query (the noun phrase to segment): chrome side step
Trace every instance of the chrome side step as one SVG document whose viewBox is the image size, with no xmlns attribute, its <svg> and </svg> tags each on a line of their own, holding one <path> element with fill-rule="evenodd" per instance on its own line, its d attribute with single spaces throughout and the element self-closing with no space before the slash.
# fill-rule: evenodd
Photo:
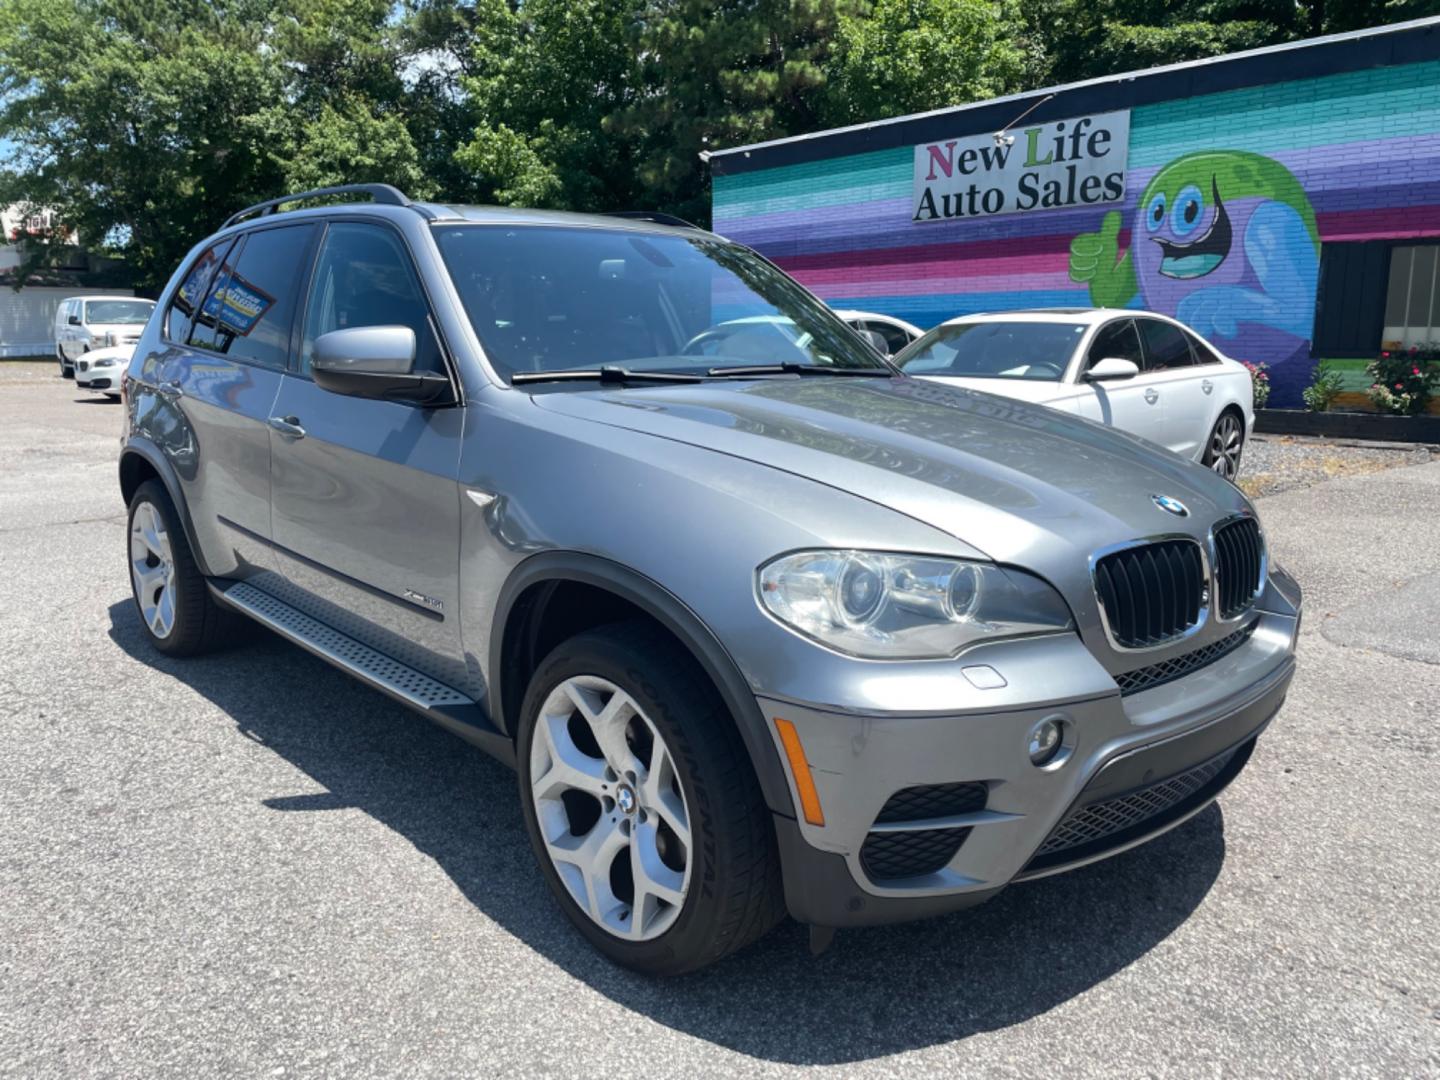
<svg viewBox="0 0 1440 1080">
<path fill-rule="evenodd" d="M 482 706 L 466 694 L 344 634 L 247 582 L 210 582 L 211 591 L 220 602 L 244 614 L 292 642 L 425 715 L 510 764 L 514 763 L 513 746 L 509 738 L 493 726 Z"/>
</svg>

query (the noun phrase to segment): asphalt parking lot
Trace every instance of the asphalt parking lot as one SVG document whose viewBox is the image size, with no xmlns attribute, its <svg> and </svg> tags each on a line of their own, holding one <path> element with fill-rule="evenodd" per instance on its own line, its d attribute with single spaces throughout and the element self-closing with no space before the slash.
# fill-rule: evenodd
<svg viewBox="0 0 1440 1080">
<path fill-rule="evenodd" d="M 841 934 L 830 953 L 812 960 L 801 928 L 788 924 L 750 950 L 690 979 L 653 983 L 611 967 L 592 953 L 551 903 L 524 839 L 513 776 L 485 756 L 267 633 L 220 656 L 176 663 L 147 650 L 129 597 L 114 459 L 121 409 L 31 365 L 0 371 L 0 927 L 0 1076 L 545 1075 L 600 1077 L 783 1075 L 809 1065 L 847 1076 L 1440 1075 L 1440 462 L 1331 479 L 1259 502 L 1274 554 L 1308 590 L 1300 670 L 1287 705 L 1246 771 L 1215 807 L 1155 843 L 1082 871 L 1013 888 L 985 907 L 931 922 Z"/>
</svg>

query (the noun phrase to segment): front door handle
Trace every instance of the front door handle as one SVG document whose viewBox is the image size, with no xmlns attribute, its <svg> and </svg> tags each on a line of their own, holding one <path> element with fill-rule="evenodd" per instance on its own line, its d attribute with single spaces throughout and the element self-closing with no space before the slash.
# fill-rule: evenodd
<svg viewBox="0 0 1440 1080">
<path fill-rule="evenodd" d="M 304 438 L 306 434 L 305 430 L 300 424 L 298 418 L 292 415 L 284 417 L 272 416 L 268 418 L 268 425 L 285 437 L 291 439 L 299 439 Z"/>
<path fill-rule="evenodd" d="M 1158 392 L 1154 388 L 1150 388 L 1145 391 L 1144 397 L 1147 403 L 1153 405 L 1158 400 L 1159 396 Z"/>
<path fill-rule="evenodd" d="M 1209 378 L 1202 380 L 1202 389 L 1204 393 L 1209 394 L 1213 391 L 1213 383 Z"/>
</svg>

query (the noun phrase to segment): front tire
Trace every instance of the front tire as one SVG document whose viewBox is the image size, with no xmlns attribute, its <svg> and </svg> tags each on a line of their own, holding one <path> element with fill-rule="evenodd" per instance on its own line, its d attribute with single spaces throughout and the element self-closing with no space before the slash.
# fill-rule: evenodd
<svg viewBox="0 0 1440 1080">
<path fill-rule="evenodd" d="M 171 656 L 190 656 L 214 650 L 220 644 L 233 620 L 210 596 L 204 576 L 200 573 L 169 494 L 159 480 L 142 482 L 131 499 L 127 523 L 127 538 L 133 600 L 148 639 L 157 650 Z"/>
<path fill-rule="evenodd" d="M 1245 441 L 1243 421 L 1235 412 L 1226 410 L 1217 420 L 1208 438 L 1202 464 L 1234 484 L 1238 475 Z"/>
<path fill-rule="evenodd" d="M 646 623 L 632 621 L 585 632 L 560 645 L 538 666 L 522 707 L 518 737 L 519 784 L 527 831 L 544 877 L 568 918 L 599 951 L 618 964 L 652 975 L 674 975 L 698 969 L 756 940 L 784 916 L 773 827 L 735 723 L 692 657 L 665 633 Z"/>
</svg>

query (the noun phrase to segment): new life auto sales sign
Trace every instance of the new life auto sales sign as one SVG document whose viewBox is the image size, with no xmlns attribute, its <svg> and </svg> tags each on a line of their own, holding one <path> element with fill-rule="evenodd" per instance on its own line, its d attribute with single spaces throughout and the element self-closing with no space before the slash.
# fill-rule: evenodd
<svg viewBox="0 0 1440 1080">
<path fill-rule="evenodd" d="M 1126 110 L 1034 125 L 998 138 L 989 134 L 917 145 L 914 149 L 913 221 L 921 222 L 1120 202 L 1124 196 L 1130 113 Z"/>
</svg>

